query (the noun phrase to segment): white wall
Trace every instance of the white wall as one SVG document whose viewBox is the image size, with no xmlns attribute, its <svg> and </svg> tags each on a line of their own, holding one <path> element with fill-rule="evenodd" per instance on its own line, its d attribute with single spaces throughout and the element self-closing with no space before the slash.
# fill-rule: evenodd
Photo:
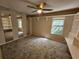
<svg viewBox="0 0 79 59">
<path fill-rule="evenodd" d="M 1 47 L 0 50 L 0 59 L 3 59 L 2 54 Z"/>
<path fill-rule="evenodd" d="M 23 30 L 23 35 L 24 37 L 27 36 L 28 31 L 27 33 L 28 29 L 28 23 L 27 18 L 25 14 L 22 14 L 22 20 L 23 24 L 22 22 L 23 28 L 22 26 Z"/>
<path fill-rule="evenodd" d="M 30 34 L 41 36 L 47 37 L 57 41 L 62 41 L 64 38 L 64 36 L 68 35 L 69 31 L 70 32 L 72 26 L 73 16 L 66 16 L 65 19 L 65 24 L 64 25 L 65 27 L 62 35 L 55 35 L 50 33 L 51 29 L 52 21 L 52 19 L 46 19 L 51 17 L 42 17 L 34 18 L 36 17 L 31 17 L 31 20 L 27 19 L 32 22 L 31 26 L 32 30 L 31 29 L 32 33 Z M 63 17 L 64 17 L 64 16 L 63 15 Z M 53 18 L 53 17 L 52 16 L 52 18 Z"/>
<path fill-rule="evenodd" d="M 66 16 L 65 18 L 64 31 L 63 33 L 65 37 L 66 35 L 66 38 L 71 30 L 74 18 L 74 16 Z"/>
</svg>

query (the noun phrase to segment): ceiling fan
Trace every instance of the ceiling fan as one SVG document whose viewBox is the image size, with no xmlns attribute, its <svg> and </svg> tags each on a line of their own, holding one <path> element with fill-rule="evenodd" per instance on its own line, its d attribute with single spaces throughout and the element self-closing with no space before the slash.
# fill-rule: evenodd
<svg viewBox="0 0 79 59">
<path fill-rule="evenodd" d="M 35 9 L 32 13 L 36 12 L 40 14 L 44 12 L 42 11 L 52 11 L 54 9 L 46 9 L 48 8 L 44 9 L 46 6 L 47 5 L 49 5 L 47 3 L 42 1 L 41 3 L 37 4 L 34 3 L 30 1 L 26 0 L 23 2 L 26 2 L 32 5 L 27 5 L 27 7 Z"/>
</svg>

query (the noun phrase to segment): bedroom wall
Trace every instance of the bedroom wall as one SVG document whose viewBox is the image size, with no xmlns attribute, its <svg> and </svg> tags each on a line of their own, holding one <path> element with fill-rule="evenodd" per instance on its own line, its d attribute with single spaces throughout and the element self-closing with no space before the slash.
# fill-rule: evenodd
<svg viewBox="0 0 79 59">
<path fill-rule="evenodd" d="M 50 32 L 51 28 L 50 30 L 51 27 L 51 22 L 53 21 L 48 19 L 47 21 L 46 18 L 42 17 L 41 18 L 37 17 L 39 18 L 37 19 L 34 18 L 32 21 L 32 34 L 42 36 L 49 37 Z"/>
<path fill-rule="evenodd" d="M 27 16 L 28 28 L 28 36 L 32 35 L 32 18 L 28 18 Z"/>
<path fill-rule="evenodd" d="M 64 31 L 63 33 L 65 37 L 66 35 L 66 38 L 71 30 L 74 18 L 74 16 L 66 16 L 65 18 Z"/>
<path fill-rule="evenodd" d="M 64 36 L 67 36 L 72 26 L 73 16 L 66 16 L 65 21 L 64 27 L 65 26 L 64 30 L 63 35 L 58 35 L 50 34 L 51 27 L 52 21 L 53 20 L 47 19 L 44 17 L 38 17 L 38 19 L 34 19 L 36 18 L 34 17 L 29 21 L 33 23 L 30 25 L 32 27 L 32 31 L 31 29 L 33 35 L 35 35 L 47 37 L 57 41 L 62 41 L 64 38 Z M 48 18 L 49 18 L 49 17 L 48 16 Z"/>
<path fill-rule="evenodd" d="M 1 46 L 0 48 L 0 59 L 3 59 L 2 56 Z"/>
<path fill-rule="evenodd" d="M 22 14 L 22 20 L 23 32 L 24 37 L 28 35 L 28 23 L 27 18 L 25 14 Z"/>
</svg>

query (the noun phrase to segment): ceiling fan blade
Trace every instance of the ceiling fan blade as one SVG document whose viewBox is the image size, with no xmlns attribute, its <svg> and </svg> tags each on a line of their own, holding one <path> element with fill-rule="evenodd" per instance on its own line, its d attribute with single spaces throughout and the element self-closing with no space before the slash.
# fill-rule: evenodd
<svg viewBox="0 0 79 59">
<path fill-rule="evenodd" d="M 38 5 L 28 0 L 21 0 L 23 1 L 36 6 Z"/>
<path fill-rule="evenodd" d="M 54 9 L 42 9 L 45 11 L 52 11 Z"/>
<path fill-rule="evenodd" d="M 27 5 L 27 7 L 35 9 L 37 9 L 37 8 L 33 6 Z"/>
<path fill-rule="evenodd" d="M 32 12 L 32 13 L 37 12 L 37 10 L 33 11 Z"/>
</svg>

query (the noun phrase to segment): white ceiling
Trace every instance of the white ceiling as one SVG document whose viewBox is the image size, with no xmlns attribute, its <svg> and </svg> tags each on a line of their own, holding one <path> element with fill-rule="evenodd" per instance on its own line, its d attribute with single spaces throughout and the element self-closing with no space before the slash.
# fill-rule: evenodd
<svg viewBox="0 0 79 59">
<path fill-rule="evenodd" d="M 45 7 L 48 8 L 52 8 L 54 10 L 52 11 L 57 11 L 67 9 L 78 7 L 79 7 L 79 0 L 44 0 L 45 2 L 49 5 Z M 27 5 L 30 5 L 22 0 L 0 0 L 0 5 L 11 9 L 16 10 L 20 12 L 25 12 L 23 13 L 31 14 L 31 12 L 35 9 L 28 8 Z M 29 0 L 30 1 L 35 3 L 38 4 L 42 1 L 43 1 L 43 0 Z"/>
</svg>

